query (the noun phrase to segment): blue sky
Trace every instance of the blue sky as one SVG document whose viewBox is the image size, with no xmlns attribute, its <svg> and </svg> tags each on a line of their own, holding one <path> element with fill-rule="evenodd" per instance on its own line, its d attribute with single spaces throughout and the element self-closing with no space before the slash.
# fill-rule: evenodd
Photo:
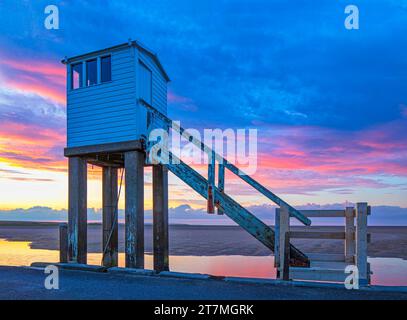
<svg viewBox="0 0 407 320">
<path fill-rule="evenodd" d="M 379 205 L 394 205 L 407 207 L 407 93 L 406 86 L 407 55 L 407 1 L 267 1 L 54 1 L 60 12 L 60 30 L 44 29 L 44 9 L 49 1 L 1 1 L 0 6 L 0 126 L 0 188 L 6 189 L 13 185 L 27 194 L 35 189 L 19 206 L 19 193 L 9 194 L 7 199 L 1 199 L 0 207 L 9 208 L 42 205 L 58 208 L 65 207 L 64 185 L 66 165 L 61 152 L 65 137 L 64 70 L 59 61 L 63 58 L 125 42 L 128 38 L 137 39 L 156 51 L 172 80 L 169 87 L 169 115 L 187 127 L 210 128 L 257 128 L 259 132 L 259 168 L 256 178 L 295 204 L 316 203 L 332 203 L 363 200 Z M 360 11 L 360 30 L 348 30 L 344 28 L 345 8 L 349 4 L 356 4 Z M 59 192 L 52 202 L 38 190 Z M 179 184 L 178 198 L 173 202 L 181 205 L 185 187 Z M 251 204 L 264 201 L 253 196 L 245 198 Z M 33 142 L 40 146 L 32 157 Z M 233 184 L 232 189 L 239 195 L 240 190 Z"/>
</svg>

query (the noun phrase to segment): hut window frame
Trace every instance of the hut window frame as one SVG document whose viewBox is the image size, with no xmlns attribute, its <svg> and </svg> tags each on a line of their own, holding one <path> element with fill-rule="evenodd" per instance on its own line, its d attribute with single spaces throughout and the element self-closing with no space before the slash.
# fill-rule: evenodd
<svg viewBox="0 0 407 320">
<path fill-rule="evenodd" d="M 70 84 L 69 86 L 70 90 L 75 90 L 88 87 L 104 84 L 112 82 L 112 54 L 107 54 L 99 56 L 77 62 L 71 63 L 70 72 Z M 108 63 L 103 61 L 108 58 Z M 90 63 L 95 63 L 91 67 Z M 105 68 L 102 67 L 105 62 Z M 90 73 L 92 75 L 90 78 Z"/>
<path fill-rule="evenodd" d="M 71 89 L 74 90 L 78 89 L 83 87 L 83 62 L 79 62 L 71 65 Z M 78 67 L 80 68 L 75 68 Z"/>
<path fill-rule="evenodd" d="M 100 57 L 100 74 L 101 72 L 100 78 L 100 82 L 101 84 L 111 82 L 112 80 L 112 70 L 111 55 L 105 55 Z M 104 77 L 105 75 L 103 65 L 103 60 L 108 58 L 109 60 L 107 61 L 109 61 L 107 69 L 108 70 L 107 74 L 108 76 L 105 80 Z"/>
<path fill-rule="evenodd" d="M 93 86 L 98 84 L 98 60 L 97 58 L 93 58 L 86 61 L 86 87 Z"/>
</svg>

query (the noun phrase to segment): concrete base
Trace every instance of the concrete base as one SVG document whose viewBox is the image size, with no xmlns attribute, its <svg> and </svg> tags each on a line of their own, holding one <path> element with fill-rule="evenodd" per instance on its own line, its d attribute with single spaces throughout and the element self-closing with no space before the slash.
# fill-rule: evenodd
<svg viewBox="0 0 407 320">
<path fill-rule="evenodd" d="M 28 269 L 43 269 L 49 265 L 54 265 L 63 269 L 75 271 L 104 272 L 118 275 L 122 274 L 124 275 L 129 274 L 144 277 L 148 276 L 152 279 L 166 278 L 179 279 L 202 280 L 206 280 L 219 281 L 219 283 L 234 283 L 258 285 L 285 287 L 290 287 L 324 289 L 328 290 L 333 289 L 339 289 L 344 292 L 372 292 L 379 293 L 383 292 L 392 293 L 407 293 L 407 286 L 362 286 L 357 290 L 346 290 L 343 284 L 305 281 L 285 281 L 273 279 L 230 277 L 215 276 L 204 274 L 199 274 L 176 272 L 164 271 L 157 274 L 154 270 L 142 269 L 136 269 L 115 267 L 111 268 L 107 268 L 99 266 L 70 263 L 55 263 L 37 262 L 31 264 L 31 267 L 25 267 Z"/>
<path fill-rule="evenodd" d="M 35 262 L 31 264 L 31 267 L 40 268 L 45 268 L 50 265 L 53 265 L 58 267 L 59 268 L 69 270 L 85 271 L 96 272 L 106 272 L 108 268 L 101 266 L 84 264 L 70 263 L 53 263 L 39 262 Z"/>
<path fill-rule="evenodd" d="M 137 269 L 127 268 L 113 267 L 106 270 L 110 273 L 123 274 L 129 274 L 145 276 L 151 276 L 156 274 L 156 272 L 152 270 L 144 269 Z"/>
<path fill-rule="evenodd" d="M 193 279 L 197 280 L 198 279 L 203 280 L 207 280 L 213 278 L 209 275 L 205 274 L 183 273 L 179 272 L 164 271 L 162 272 L 161 272 L 157 275 L 164 277 L 180 278 L 189 279 Z"/>
</svg>

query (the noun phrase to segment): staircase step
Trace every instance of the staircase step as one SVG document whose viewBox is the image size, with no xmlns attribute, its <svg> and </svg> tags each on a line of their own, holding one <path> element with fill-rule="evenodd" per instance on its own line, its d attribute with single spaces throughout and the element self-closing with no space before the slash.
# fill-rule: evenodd
<svg viewBox="0 0 407 320">
<path fill-rule="evenodd" d="M 330 269 L 336 269 L 344 271 L 346 267 L 347 265 L 348 267 L 349 263 L 343 262 L 322 261 L 311 260 L 311 267 L 325 268 Z"/>
<path fill-rule="evenodd" d="M 336 254 L 310 253 L 306 253 L 306 254 L 311 261 L 315 260 L 316 261 L 322 261 L 341 262 L 345 262 L 345 255 L 343 254 Z"/>
<path fill-rule="evenodd" d="M 334 282 L 344 282 L 348 274 L 345 274 L 344 269 L 334 269 L 315 267 L 306 268 L 290 267 L 290 279 L 297 280 L 321 281 Z"/>
</svg>

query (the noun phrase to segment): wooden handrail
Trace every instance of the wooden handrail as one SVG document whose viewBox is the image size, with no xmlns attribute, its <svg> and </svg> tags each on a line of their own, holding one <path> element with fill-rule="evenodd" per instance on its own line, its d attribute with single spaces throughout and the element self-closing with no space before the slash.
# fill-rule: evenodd
<svg viewBox="0 0 407 320">
<path fill-rule="evenodd" d="M 214 155 L 215 160 L 243 180 L 276 204 L 281 207 L 287 207 L 289 212 L 290 216 L 294 217 L 307 226 L 311 225 L 311 220 L 306 217 L 297 210 L 251 177 L 225 159 L 202 142 L 196 138 L 175 122 L 170 119 L 152 106 L 143 99 L 139 99 L 140 103 L 156 115 L 164 122 L 168 129 L 171 128 L 180 133 L 183 137 L 209 155 Z"/>
<path fill-rule="evenodd" d="M 327 218 L 340 217 L 345 217 L 345 210 L 299 210 L 299 212 L 305 216 L 310 218 L 321 217 Z"/>
</svg>

